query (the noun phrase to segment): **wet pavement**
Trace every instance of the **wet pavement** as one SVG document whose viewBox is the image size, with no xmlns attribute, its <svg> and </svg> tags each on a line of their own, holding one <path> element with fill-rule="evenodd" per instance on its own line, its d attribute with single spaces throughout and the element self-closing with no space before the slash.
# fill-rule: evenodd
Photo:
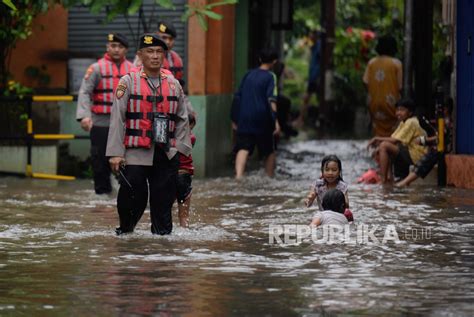
<svg viewBox="0 0 474 317">
<path fill-rule="evenodd" d="M 18 315 L 181 316 L 325 316 L 338 315 L 405 316 L 418 315 L 441 316 L 471 316 L 474 312 L 474 191 L 452 188 L 439 188 L 428 182 L 419 182 L 407 189 L 355 184 L 356 179 L 371 165 L 363 141 L 305 141 L 282 146 L 278 155 L 277 178 L 267 179 L 261 171 L 252 170 L 242 182 L 226 177 L 194 181 L 191 228 L 187 230 L 177 227 L 177 210 L 173 235 L 163 237 L 151 235 L 148 211 L 144 215 L 135 233 L 117 238 L 113 232 L 117 224 L 114 196 L 102 197 L 94 195 L 90 179 L 65 182 L 0 177 L 0 315 Z M 343 177 L 348 182 L 351 207 L 356 220 L 352 227 L 381 228 L 374 235 L 381 241 L 386 227 L 396 228 L 398 241 L 319 243 L 309 236 L 296 243 L 279 244 L 270 239 L 270 228 L 308 224 L 316 208 L 303 208 L 303 200 L 313 180 L 319 176 L 321 158 L 327 154 L 337 154 L 343 162 Z"/>
</svg>

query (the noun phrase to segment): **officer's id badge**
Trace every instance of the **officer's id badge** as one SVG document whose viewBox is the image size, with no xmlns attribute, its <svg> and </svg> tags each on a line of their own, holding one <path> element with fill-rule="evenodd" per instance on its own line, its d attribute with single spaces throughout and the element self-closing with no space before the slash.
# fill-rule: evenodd
<svg viewBox="0 0 474 317">
<path fill-rule="evenodd" d="M 166 27 L 164 24 L 160 24 L 159 29 L 160 32 L 165 33 L 167 28 Z"/>
<path fill-rule="evenodd" d="M 93 71 L 93 66 L 91 65 L 87 70 L 85 75 L 84 78 L 86 80 L 88 80 L 89 79 L 91 74 L 92 74 L 94 70 Z"/>
<path fill-rule="evenodd" d="M 151 36 L 145 36 L 144 39 L 144 44 L 152 44 L 153 42 L 153 37 Z"/>
<path fill-rule="evenodd" d="M 112 34 L 108 34 L 108 41 L 112 42 L 113 40 L 114 42 L 114 35 Z"/>
<path fill-rule="evenodd" d="M 116 90 L 116 95 L 117 99 L 121 99 L 123 96 L 127 88 L 127 85 L 125 84 L 126 83 L 120 82 L 117 87 Z"/>
</svg>

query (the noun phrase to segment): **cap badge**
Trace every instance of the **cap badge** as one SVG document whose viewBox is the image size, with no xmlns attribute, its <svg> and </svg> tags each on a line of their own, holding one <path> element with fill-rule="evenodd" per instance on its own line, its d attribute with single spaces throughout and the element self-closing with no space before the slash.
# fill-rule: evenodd
<svg viewBox="0 0 474 317">
<path fill-rule="evenodd" d="M 114 41 L 114 35 L 112 34 L 108 34 L 108 41 Z"/>
<path fill-rule="evenodd" d="M 144 44 L 152 44 L 153 42 L 153 37 L 151 36 L 145 36 L 144 39 Z"/>
<path fill-rule="evenodd" d="M 164 24 L 160 24 L 159 31 L 163 33 L 165 33 L 167 29 L 165 25 Z"/>
</svg>

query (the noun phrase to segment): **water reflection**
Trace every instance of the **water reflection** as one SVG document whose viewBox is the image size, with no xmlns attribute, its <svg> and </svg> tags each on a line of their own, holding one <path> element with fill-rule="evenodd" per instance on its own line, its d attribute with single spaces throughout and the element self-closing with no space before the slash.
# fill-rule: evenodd
<svg viewBox="0 0 474 317">
<path fill-rule="evenodd" d="M 393 189 L 370 185 L 353 185 L 358 176 L 370 166 L 362 142 L 344 141 L 311 141 L 284 146 L 279 154 L 278 175 L 275 179 L 267 179 L 259 172 L 253 172 L 241 183 L 227 177 L 195 181 L 190 231 L 175 227 L 173 234 L 165 237 L 151 236 L 147 212 L 134 234 L 118 238 L 113 235 L 117 220 L 114 197 L 99 197 L 94 195 L 90 181 L 63 182 L 9 178 L 0 178 L 0 314 L 75 315 L 95 314 L 100 315 L 164 316 L 187 315 L 211 316 L 246 315 L 322 316 L 332 312 L 350 315 L 397 315 L 422 314 L 440 316 L 471 315 L 474 310 L 473 303 L 473 198 L 472 191 L 449 188 L 441 189 L 422 183 L 407 189 Z M 269 244 L 268 225 L 307 224 L 314 210 L 304 208 L 302 202 L 310 184 L 319 174 L 321 158 L 328 153 L 336 153 L 343 161 L 343 177 L 350 185 L 351 207 L 356 218 L 356 223 L 382 227 L 390 223 L 397 228 L 401 242 L 378 245 L 316 244 L 308 238 L 295 245 Z M 427 239 L 414 239 L 413 228 L 430 228 L 431 236 Z"/>
</svg>

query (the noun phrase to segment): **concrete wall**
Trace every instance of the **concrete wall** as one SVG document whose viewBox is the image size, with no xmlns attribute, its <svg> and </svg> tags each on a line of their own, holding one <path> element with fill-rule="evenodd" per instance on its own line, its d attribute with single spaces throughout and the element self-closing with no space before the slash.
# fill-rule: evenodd
<svg viewBox="0 0 474 317">
<path fill-rule="evenodd" d="M 0 146 L 0 171 L 4 172 L 25 173 L 27 162 L 27 146 Z M 32 169 L 34 173 L 57 174 L 57 169 L 58 157 L 57 148 L 54 144 L 49 146 L 33 146 L 32 151 Z"/>
<path fill-rule="evenodd" d="M 60 134 L 68 134 L 81 135 L 88 136 L 89 134 L 80 128 L 80 123 L 75 119 L 77 102 L 59 102 L 60 110 Z M 79 157 L 81 160 L 85 160 L 90 154 L 90 140 L 86 139 L 79 139 L 75 140 L 69 140 L 61 141 L 61 143 L 67 143 L 69 148 L 69 153 L 70 155 Z"/>
</svg>

